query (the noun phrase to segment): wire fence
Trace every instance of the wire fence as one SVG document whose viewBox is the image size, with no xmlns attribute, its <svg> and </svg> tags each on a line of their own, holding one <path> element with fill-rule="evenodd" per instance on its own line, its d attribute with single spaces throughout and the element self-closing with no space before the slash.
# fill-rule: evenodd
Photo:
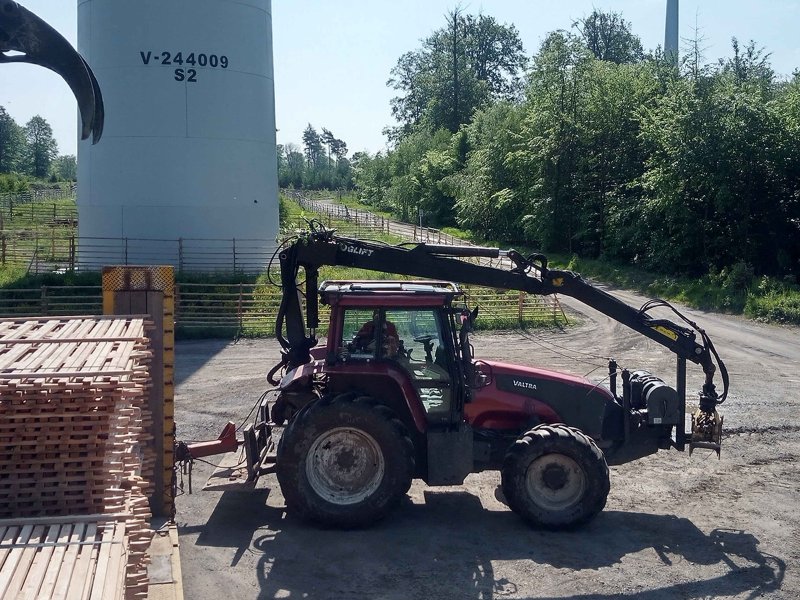
<svg viewBox="0 0 800 600">
<path fill-rule="evenodd" d="M 175 322 L 179 333 L 190 335 L 255 336 L 272 336 L 275 332 L 275 322 L 282 295 L 281 290 L 269 284 L 255 283 L 222 284 L 216 283 L 176 283 Z M 42 286 L 22 289 L 0 288 L 0 318 L 102 314 L 102 291 L 100 286 Z M 559 305 L 544 298 L 516 292 L 504 293 L 482 287 L 464 287 L 469 304 L 480 306 L 479 323 L 487 327 L 504 326 L 519 326 L 564 322 L 565 317 Z M 325 333 L 330 309 L 326 306 L 320 306 L 321 335 Z"/>
</svg>

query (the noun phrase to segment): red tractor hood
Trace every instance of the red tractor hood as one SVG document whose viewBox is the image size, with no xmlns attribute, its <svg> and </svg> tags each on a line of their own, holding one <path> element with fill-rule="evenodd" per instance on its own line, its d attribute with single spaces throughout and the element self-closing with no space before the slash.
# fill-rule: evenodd
<svg viewBox="0 0 800 600">
<path fill-rule="evenodd" d="M 478 360 L 475 364 L 477 370 L 486 376 L 486 385 L 473 390 L 472 400 L 465 408 L 466 419 L 475 428 L 512 429 L 540 423 L 562 423 L 579 428 L 592 437 L 603 437 L 604 429 L 621 408 L 609 390 L 585 378 L 544 369 L 514 365 L 499 362 Z"/>
</svg>

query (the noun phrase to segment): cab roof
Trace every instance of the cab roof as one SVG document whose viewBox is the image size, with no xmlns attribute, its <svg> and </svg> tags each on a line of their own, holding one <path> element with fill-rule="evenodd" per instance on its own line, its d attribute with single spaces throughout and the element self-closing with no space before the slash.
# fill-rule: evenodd
<svg viewBox="0 0 800 600">
<path fill-rule="evenodd" d="M 347 297 L 356 296 L 369 297 L 381 301 L 384 296 L 396 296 L 411 297 L 426 296 L 436 298 L 440 303 L 442 299 L 449 299 L 464 294 L 458 285 L 452 282 L 429 280 L 338 280 L 334 281 L 323 281 L 318 289 L 324 300 L 331 296 Z"/>
</svg>

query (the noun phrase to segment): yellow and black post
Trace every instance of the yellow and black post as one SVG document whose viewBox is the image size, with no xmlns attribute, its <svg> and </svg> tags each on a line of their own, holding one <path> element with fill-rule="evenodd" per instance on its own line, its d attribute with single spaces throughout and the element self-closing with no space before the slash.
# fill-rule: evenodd
<svg viewBox="0 0 800 600">
<path fill-rule="evenodd" d="M 149 397 L 149 406 L 152 416 L 152 432 L 155 456 L 153 480 L 154 490 L 149 502 L 153 515 L 172 518 L 174 513 L 173 480 L 173 456 L 175 431 L 174 418 L 174 329 L 175 289 L 174 270 L 172 266 L 104 266 L 102 277 L 103 291 L 103 313 L 114 315 L 149 315 L 154 325 L 150 335 L 153 354 L 151 365 L 152 388 Z"/>
</svg>

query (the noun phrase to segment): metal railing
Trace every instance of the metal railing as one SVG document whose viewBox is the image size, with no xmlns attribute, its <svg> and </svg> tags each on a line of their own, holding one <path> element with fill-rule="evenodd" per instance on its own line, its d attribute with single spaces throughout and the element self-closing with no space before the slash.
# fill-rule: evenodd
<svg viewBox="0 0 800 600">
<path fill-rule="evenodd" d="M 102 314 L 102 294 L 100 286 L 39 286 L 41 287 L 24 289 L 0 288 L 0 317 L 4 317 L 97 315 Z"/>
<path fill-rule="evenodd" d="M 79 237 L 74 232 L 61 229 L 53 229 L 45 231 L 0 231 L 0 264 L 25 268 L 30 273 L 38 274 L 52 272 L 81 271 L 100 271 L 103 266 L 111 264 L 172 264 L 181 272 L 257 274 L 265 270 L 276 246 L 275 240 L 255 239 L 154 239 Z"/>
<path fill-rule="evenodd" d="M 281 290 L 269 284 L 253 283 L 226 284 L 208 283 L 177 283 L 176 287 L 175 322 L 179 332 L 207 332 L 232 335 L 265 336 L 274 335 L 275 320 L 281 300 Z M 0 317 L 21 317 L 80 315 L 102 315 L 102 291 L 100 286 L 41 286 L 22 289 L 0 288 Z M 481 306 L 480 320 L 490 324 L 521 325 L 546 322 L 559 323 L 565 318 L 559 304 L 542 297 L 514 292 L 499 292 L 487 288 L 465 287 L 469 304 Z M 329 316 L 329 307 L 320 306 L 320 321 L 325 324 Z"/>
<path fill-rule="evenodd" d="M 74 183 L 63 188 L 59 187 L 55 188 L 36 188 L 27 190 L 23 192 L 0 192 L 0 206 L 6 206 L 9 204 L 22 204 L 36 202 L 70 199 L 75 197 L 77 187 Z"/>
</svg>

